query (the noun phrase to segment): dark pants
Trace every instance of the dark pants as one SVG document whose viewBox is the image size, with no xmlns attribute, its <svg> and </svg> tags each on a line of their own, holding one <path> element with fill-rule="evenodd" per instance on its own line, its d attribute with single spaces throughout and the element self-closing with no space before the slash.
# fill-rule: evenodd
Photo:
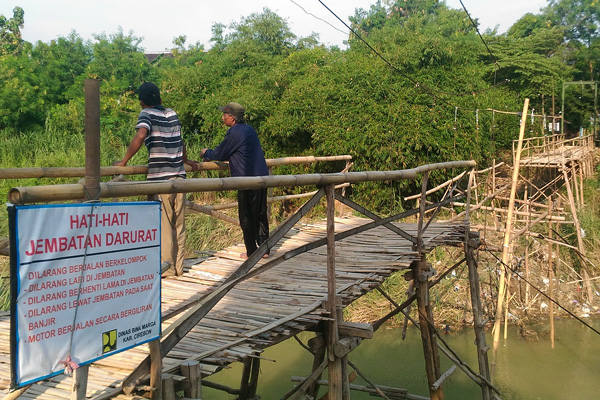
<svg viewBox="0 0 600 400">
<path fill-rule="evenodd" d="M 250 256 L 261 244 L 267 240 L 269 233 L 267 210 L 267 189 L 254 189 L 252 190 L 242 190 L 238 191 L 238 199 L 239 219 L 243 234 L 247 255 Z"/>
</svg>

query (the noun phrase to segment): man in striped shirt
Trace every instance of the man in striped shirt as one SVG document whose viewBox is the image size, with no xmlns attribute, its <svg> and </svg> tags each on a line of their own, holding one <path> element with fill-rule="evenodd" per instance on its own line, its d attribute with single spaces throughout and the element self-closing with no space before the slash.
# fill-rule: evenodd
<svg viewBox="0 0 600 400">
<path fill-rule="evenodd" d="M 131 142 L 123 159 L 114 163 L 115 166 L 125 166 L 144 144 L 148 151 L 148 167 L 147 180 L 161 180 L 182 179 L 186 177 L 184 164 L 189 164 L 194 172 L 199 166 L 196 161 L 188 160 L 184 143 L 181 136 L 181 126 L 177 114 L 172 109 L 163 107 L 158 87 L 152 83 L 146 82 L 139 87 L 138 93 L 141 109 L 136 126 L 137 132 Z M 162 276 L 182 275 L 185 244 L 185 228 L 184 217 L 185 193 L 158 194 L 162 204 L 161 223 L 161 262 L 168 262 L 171 266 Z"/>
</svg>

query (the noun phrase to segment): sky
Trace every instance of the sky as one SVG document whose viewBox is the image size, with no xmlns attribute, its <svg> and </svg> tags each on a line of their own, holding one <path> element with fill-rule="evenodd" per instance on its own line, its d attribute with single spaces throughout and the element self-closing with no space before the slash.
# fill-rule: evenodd
<svg viewBox="0 0 600 400">
<path fill-rule="evenodd" d="M 92 40 L 95 34 L 114 34 L 121 28 L 125 34 L 130 34 L 143 39 L 140 45 L 148 52 L 164 51 L 173 47 L 173 38 L 183 35 L 187 36 L 186 45 L 200 43 L 210 49 L 211 27 L 216 22 L 228 25 L 254 13 L 259 13 L 265 8 L 269 8 L 287 21 L 292 32 L 299 37 L 309 36 L 313 32 L 318 33 L 320 42 L 345 48 L 344 43 L 348 36 L 347 28 L 317 0 L 230 0 L 226 2 L 199 0 L 146 0 L 142 1 L 124 0 L 0 0 L 0 13 L 9 19 L 15 6 L 23 8 L 25 21 L 22 35 L 24 40 L 34 43 L 38 41 L 48 42 L 61 36 L 67 36 L 73 29 L 85 40 Z M 498 32 L 502 33 L 527 12 L 536 13 L 548 4 L 546 0 L 461 0 L 472 18 L 480 20 L 480 31 L 498 26 Z M 320 0 L 347 23 L 357 8 L 369 9 L 377 0 Z M 451 8 L 463 10 L 459 0 L 446 0 L 446 4 Z"/>
</svg>

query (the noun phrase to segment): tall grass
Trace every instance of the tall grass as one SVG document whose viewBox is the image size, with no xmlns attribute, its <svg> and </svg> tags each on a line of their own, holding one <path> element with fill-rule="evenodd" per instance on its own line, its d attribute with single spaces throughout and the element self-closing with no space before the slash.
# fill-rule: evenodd
<svg viewBox="0 0 600 400">
<path fill-rule="evenodd" d="M 9 130 L 0 131 L 0 168 L 53 167 L 81 167 L 85 165 L 85 137 L 83 133 L 72 133 L 51 129 L 16 133 Z M 238 241 L 240 236 L 239 231 L 201 215 L 189 215 L 188 220 L 188 255 L 193 256 L 194 250 L 217 249 Z M 110 166 L 113 162 L 122 158 L 135 132 L 133 126 L 101 130 L 101 166 Z M 9 190 L 14 187 L 75 183 L 81 178 L 34 178 L 32 179 L 22 179 L 0 180 L 0 196 L 6 200 Z M 0 309 L 6 309 L 8 305 L 8 279 L 0 278 Z M 0 214 L 0 238 L 8 236 L 8 219 L 6 207 Z M 128 165 L 143 165 L 147 163 L 147 150 L 143 147 Z M 189 158 L 197 158 L 203 144 L 188 146 Z M 4 273 L 8 276 L 8 258 L 0 255 L 0 274 Z M 145 175 L 126 177 L 130 180 L 144 180 Z M 103 177 L 102 181 L 108 181 L 111 177 Z"/>
</svg>

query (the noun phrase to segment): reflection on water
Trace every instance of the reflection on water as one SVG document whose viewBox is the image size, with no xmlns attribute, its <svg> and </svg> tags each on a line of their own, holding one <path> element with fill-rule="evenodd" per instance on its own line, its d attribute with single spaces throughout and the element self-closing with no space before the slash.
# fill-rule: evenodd
<svg viewBox="0 0 600 400">
<path fill-rule="evenodd" d="M 556 320 L 556 337 L 555 348 L 551 349 L 549 337 L 541 333 L 538 341 L 521 340 L 514 328 L 509 330 L 508 341 L 500 343 L 497 371 L 495 382 L 502 392 L 502 398 L 509 400 L 533 400 L 600 399 L 598 380 L 600 376 L 600 336 L 576 320 Z M 427 386 L 420 334 L 414 327 L 408 329 L 406 340 L 402 342 L 400 328 L 383 328 L 377 331 L 373 339 L 364 341 L 348 358 L 373 382 L 377 384 L 407 389 L 413 394 L 428 396 Z M 309 375 L 312 364 L 312 356 L 292 339 L 265 350 L 263 357 L 274 361 L 261 360 L 258 394 L 265 400 L 279 399 L 294 386 L 289 377 Z M 445 399 L 481 399 L 481 389 L 457 368 L 444 387 Z M 464 330 L 443 336 L 453 350 L 474 370 L 478 370 L 473 330 Z M 241 364 L 237 364 L 211 377 L 211 381 L 238 388 L 241 375 Z M 235 396 L 203 387 L 203 398 L 207 400 L 231 400 Z M 374 399 L 366 393 L 352 391 L 352 399 Z M 452 364 L 441 352 L 442 371 L 446 371 Z M 312 335 L 307 333 L 300 336 L 304 344 Z M 588 321 L 596 329 L 600 328 L 600 321 Z M 362 379 L 358 378 L 352 383 L 368 386 Z M 543 333 L 545 328 L 541 326 L 536 329 Z M 320 395 L 325 393 L 322 387 Z M 492 343 L 489 335 L 488 344 Z"/>
</svg>

